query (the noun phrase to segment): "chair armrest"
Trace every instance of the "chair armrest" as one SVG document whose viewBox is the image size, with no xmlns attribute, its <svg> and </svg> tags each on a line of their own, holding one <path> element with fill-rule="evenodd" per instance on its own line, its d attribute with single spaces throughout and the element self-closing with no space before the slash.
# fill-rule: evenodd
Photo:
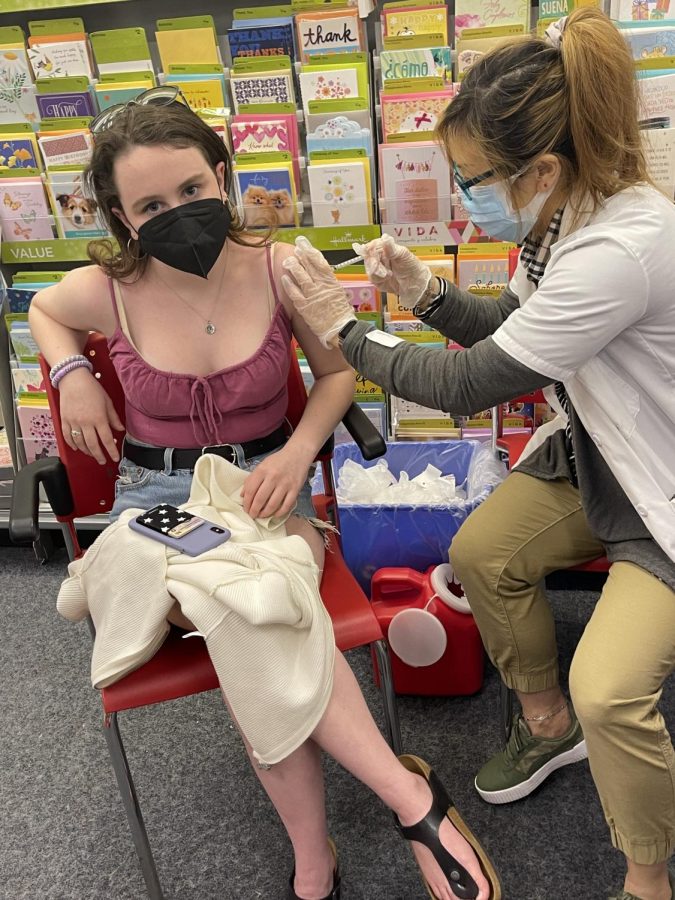
<svg viewBox="0 0 675 900">
<path fill-rule="evenodd" d="M 57 457 L 50 457 L 35 461 L 19 470 L 14 477 L 9 525 L 10 539 L 15 543 L 35 543 L 39 538 L 40 531 L 39 520 L 39 485 L 43 483 L 51 506 L 56 516 L 67 517 L 73 513 L 73 502 L 65 466 Z"/>
<path fill-rule="evenodd" d="M 357 404 L 352 403 L 342 420 L 349 433 L 356 443 L 364 459 L 370 460 L 386 455 L 386 444 L 384 439 L 361 408 Z"/>
</svg>

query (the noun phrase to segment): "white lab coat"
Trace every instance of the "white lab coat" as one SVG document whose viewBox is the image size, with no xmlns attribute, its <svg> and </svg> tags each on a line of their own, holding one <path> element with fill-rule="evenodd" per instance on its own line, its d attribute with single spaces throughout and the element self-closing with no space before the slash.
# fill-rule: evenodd
<svg viewBox="0 0 675 900">
<path fill-rule="evenodd" d="M 642 184 L 611 197 L 593 214 L 586 213 L 571 232 L 573 214 L 569 203 L 562 220 L 561 232 L 538 288 L 528 281 L 522 264 L 510 284 L 521 305 L 496 331 L 493 339 L 504 351 L 527 366 L 563 383 L 579 418 L 656 542 L 675 562 L 675 287 L 672 276 L 672 261 L 675 244 L 675 205 L 654 189 Z M 554 430 L 564 425 L 562 411 L 552 388 L 548 388 L 545 395 L 560 417 L 537 431 L 525 449 L 522 460 Z"/>
</svg>

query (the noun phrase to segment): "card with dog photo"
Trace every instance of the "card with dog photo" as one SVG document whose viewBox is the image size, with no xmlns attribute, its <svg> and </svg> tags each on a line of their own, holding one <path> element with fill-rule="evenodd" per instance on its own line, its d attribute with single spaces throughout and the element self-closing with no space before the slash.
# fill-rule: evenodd
<svg viewBox="0 0 675 900">
<path fill-rule="evenodd" d="M 106 236 L 108 231 L 101 217 L 95 200 L 87 196 L 83 186 L 81 173 L 60 173 L 52 172 L 49 176 L 47 186 L 55 216 L 60 238 L 93 238 Z"/>
<path fill-rule="evenodd" d="M 299 226 L 295 188 L 291 163 L 280 163 L 269 167 L 259 166 L 249 168 L 240 166 L 235 169 L 235 177 L 240 208 L 242 209 L 246 225 L 250 227 Z"/>
</svg>

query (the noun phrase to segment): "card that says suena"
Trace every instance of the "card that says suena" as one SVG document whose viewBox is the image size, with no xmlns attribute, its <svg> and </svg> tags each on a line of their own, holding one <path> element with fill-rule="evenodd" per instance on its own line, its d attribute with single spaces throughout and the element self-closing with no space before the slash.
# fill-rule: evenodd
<svg viewBox="0 0 675 900">
<path fill-rule="evenodd" d="M 421 143 L 384 144 L 380 146 L 380 172 L 384 220 L 388 223 L 410 223 L 423 222 L 428 223 L 448 221 L 452 218 L 452 195 L 450 169 L 440 147 L 433 141 Z"/>
<path fill-rule="evenodd" d="M 415 133 L 420 132 L 422 140 L 430 136 L 424 132 L 432 132 L 444 110 L 455 95 L 454 87 L 443 91 L 433 92 L 422 92 L 418 94 L 381 94 L 381 105 L 383 132 L 383 136 L 386 141 L 389 135 Z"/>
<path fill-rule="evenodd" d="M 365 49 L 363 30 L 357 9 L 344 9 L 346 10 L 299 13 L 296 18 L 298 49 L 301 61 L 307 63 L 314 57 L 328 53 L 357 52 Z"/>
</svg>

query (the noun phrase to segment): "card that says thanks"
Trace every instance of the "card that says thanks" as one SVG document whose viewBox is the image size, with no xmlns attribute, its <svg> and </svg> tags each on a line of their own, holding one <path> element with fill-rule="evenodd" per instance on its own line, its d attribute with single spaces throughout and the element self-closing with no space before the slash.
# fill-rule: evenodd
<svg viewBox="0 0 675 900">
<path fill-rule="evenodd" d="M 337 226 L 370 224 L 372 220 L 372 207 L 370 194 L 368 160 L 359 160 L 352 162 L 339 162 L 322 165 L 310 165 L 307 170 L 308 174 L 314 226 Z"/>
<path fill-rule="evenodd" d="M 404 223 L 449 221 L 452 217 L 452 197 L 450 169 L 439 146 L 433 141 L 421 143 L 384 144 L 380 146 L 380 167 L 381 187 L 384 204 L 383 214 L 387 222 Z"/>
<path fill-rule="evenodd" d="M 280 25 L 233 29 L 228 30 L 227 37 L 231 55 L 233 60 L 239 57 L 260 57 L 289 56 L 293 61 L 295 53 L 292 25 L 288 24 Z"/>
<path fill-rule="evenodd" d="M 357 52 L 365 49 L 363 30 L 357 9 L 344 9 L 346 10 L 299 13 L 296 17 L 298 48 L 301 61 L 306 64 L 314 57 L 329 53 Z"/>
</svg>

